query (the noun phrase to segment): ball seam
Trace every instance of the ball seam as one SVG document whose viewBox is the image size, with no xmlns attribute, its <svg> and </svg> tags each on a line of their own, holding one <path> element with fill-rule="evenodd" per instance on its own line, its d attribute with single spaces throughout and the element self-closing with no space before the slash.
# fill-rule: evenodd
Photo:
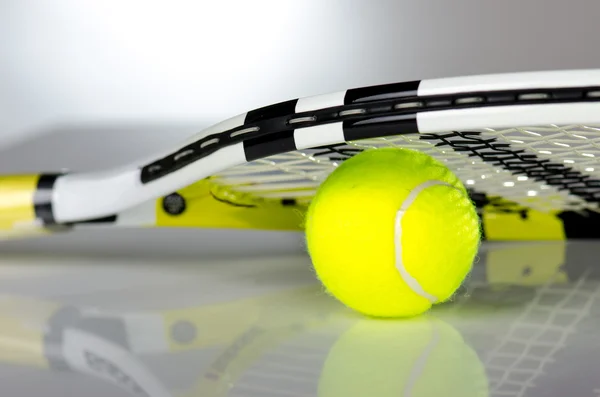
<svg viewBox="0 0 600 397">
<path fill-rule="evenodd" d="M 433 304 L 438 303 L 438 298 L 427 292 L 413 276 L 409 273 L 404 264 L 402 257 L 402 220 L 406 212 L 416 199 L 419 194 L 426 189 L 432 186 L 441 185 L 447 186 L 459 190 L 456 187 L 445 182 L 437 180 L 429 180 L 420 184 L 413 189 L 406 198 L 397 212 L 395 218 L 395 229 L 394 233 L 395 249 L 395 265 L 401 277 L 408 287 L 415 293 L 428 300 Z"/>
</svg>

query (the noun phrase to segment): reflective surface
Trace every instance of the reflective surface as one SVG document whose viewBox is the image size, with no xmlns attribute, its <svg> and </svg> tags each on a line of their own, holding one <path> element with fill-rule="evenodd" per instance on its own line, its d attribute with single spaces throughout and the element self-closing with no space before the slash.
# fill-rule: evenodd
<svg viewBox="0 0 600 397">
<path fill-rule="evenodd" d="M 308 258 L 304 254 L 229 260 L 205 260 L 167 254 L 153 258 L 118 255 L 55 253 L 49 256 L 6 249 L 0 262 L 0 379 L 3 395 L 18 396 L 405 396 L 600 396 L 600 340 L 597 329 L 600 322 L 600 244 L 595 242 L 555 243 L 484 244 L 475 270 L 452 302 L 437 307 L 426 315 L 406 321 L 374 320 L 356 315 L 326 295 L 312 274 Z"/>
</svg>

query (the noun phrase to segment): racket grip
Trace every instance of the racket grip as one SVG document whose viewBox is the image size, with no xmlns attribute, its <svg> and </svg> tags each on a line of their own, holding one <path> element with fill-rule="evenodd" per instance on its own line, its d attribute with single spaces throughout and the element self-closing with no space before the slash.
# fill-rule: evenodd
<svg viewBox="0 0 600 397">
<path fill-rule="evenodd" d="M 51 198 L 51 188 L 57 176 L 45 174 L 36 174 L 32 175 L 18 175 L 0 176 L 0 239 L 30 237 L 34 235 L 45 234 L 49 232 L 45 226 L 48 220 L 44 214 L 50 214 Z"/>
</svg>

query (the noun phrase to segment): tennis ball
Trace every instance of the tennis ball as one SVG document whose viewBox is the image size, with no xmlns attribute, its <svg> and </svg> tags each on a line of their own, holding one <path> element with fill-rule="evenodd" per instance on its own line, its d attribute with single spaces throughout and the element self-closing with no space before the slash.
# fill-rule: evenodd
<svg viewBox="0 0 600 397">
<path fill-rule="evenodd" d="M 447 323 L 427 316 L 423 316 L 403 321 L 364 319 L 357 323 L 340 336 L 329 351 L 321 372 L 318 387 L 318 397 L 399 396 L 424 397 L 438 396 L 483 397 L 489 395 L 489 386 L 484 367 L 476 354 L 464 341 L 460 334 Z"/>
<path fill-rule="evenodd" d="M 434 304 L 449 300 L 470 271 L 477 252 L 480 239 L 480 223 L 476 210 L 460 180 L 442 163 L 423 153 L 406 149 L 386 148 L 365 151 L 347 160 L 328 176 L 319 188 L 309 207 L 306 218 L 306 232 L 307 246 L 317 275 L 329 293 L 351 308 L 364 314 L 379 317 L 407 317 L 425 312 Z"/>
</svg>

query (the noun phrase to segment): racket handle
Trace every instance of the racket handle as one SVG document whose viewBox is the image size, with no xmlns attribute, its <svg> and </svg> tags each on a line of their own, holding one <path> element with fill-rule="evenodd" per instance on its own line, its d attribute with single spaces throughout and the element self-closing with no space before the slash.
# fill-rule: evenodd
<svg viewBox="0 0 600 397">
<path fill-rule="evenodd" d="M 49 233 L 43 225 L 48 221 L 46 214 L 50 213 L 51 187 L 57 176 L 42 174 L 32 175 L 12 175 L 0 177 L 0 238 L 28 237 L 34 235 L 45 234 Z"/>
</svg>

